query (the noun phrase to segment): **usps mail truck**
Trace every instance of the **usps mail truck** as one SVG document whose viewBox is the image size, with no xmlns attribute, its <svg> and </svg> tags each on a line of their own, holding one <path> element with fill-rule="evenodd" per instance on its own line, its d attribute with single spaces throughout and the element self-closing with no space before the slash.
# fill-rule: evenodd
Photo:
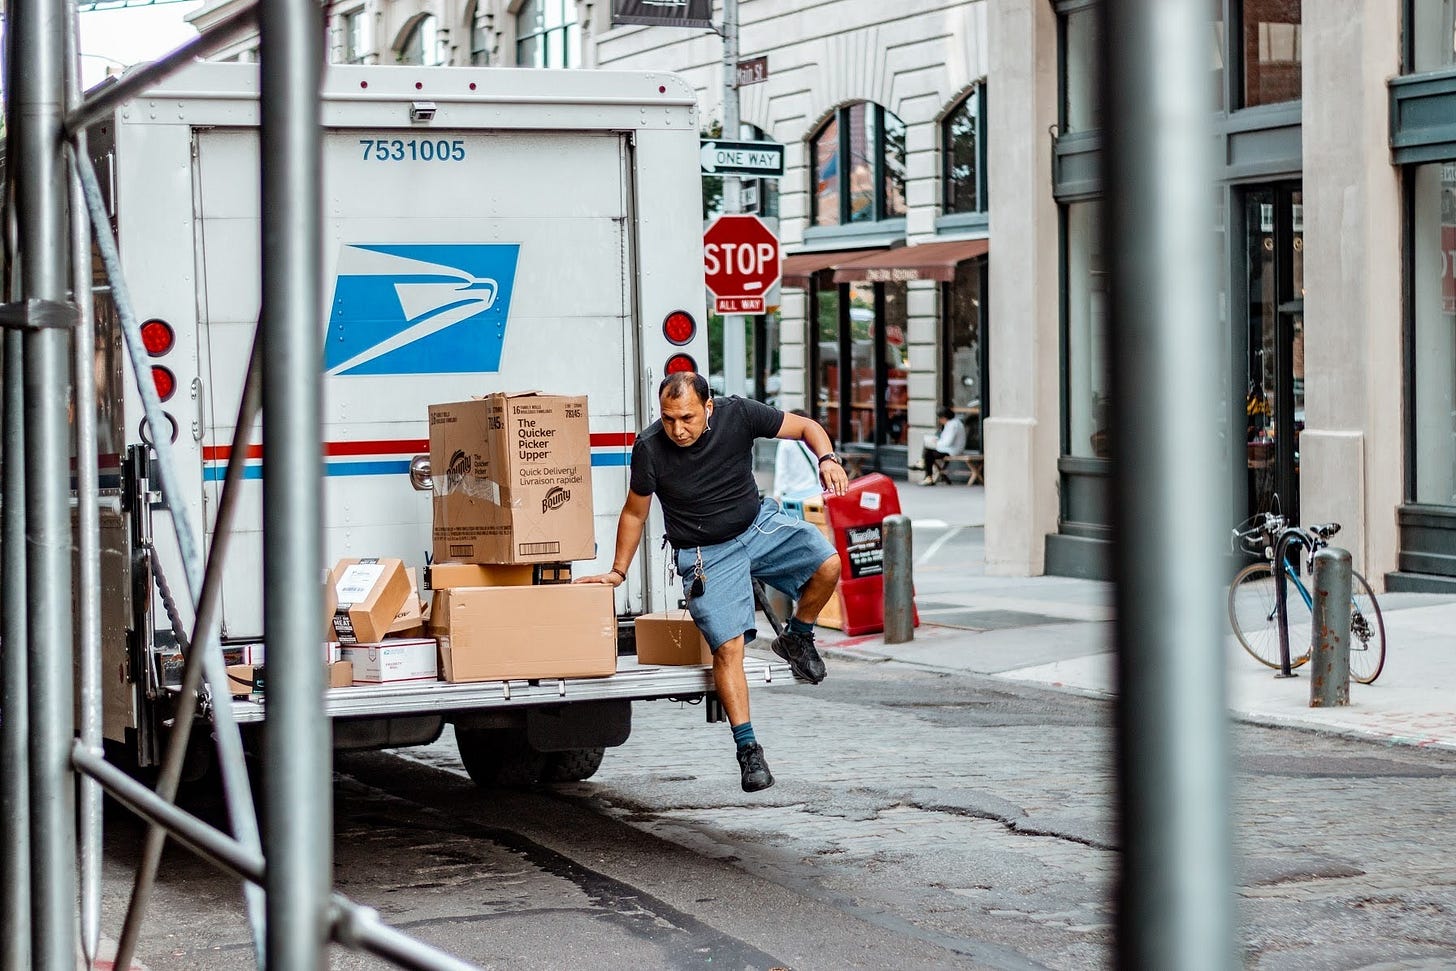
<svg viewBox="0 0 1456 971">
<path fill-rule="evenodd" d="M 502 391 L 534 390 L 588 396 L 597 559 L 575 564 L 584 573 L 609 569 L 634 433 L 655 418 L 656 384 L 670 370 L 706 368 L 697 110 L 693 90 L 672 74 L 334 65 L 322 86 L 325 305 L 318 316 L 324 410 L 326 562 L 347 556 L 397 556 L 422 569 L 431 545 L 431 496 L 411 486 L 427 483 L 427 406 Z M 126 278 L 181 469 L 191 520 L 212 531 L 260 303 L 259 86 L 256 64 L 198 63 L 122 107 L 91 130 L 90 143 L 116 231 Z M 334 688 L 325 699 L 338 747 L 426 744 L 452 723 L 466 764 L 483 783 L 509 771 L 519 778 L 579 779 L 593 772 L 604 748 L 626 741 L 633 700 L 712 697 L 708 668 L 640 666 L 628 652 L 609 678 L 462 684 L 435 682 Z M 146 424 L 130 367 L 124 366 L 115 307 L 104 287 L 96 296 L 103 484 L 114 501 L 103 519 L 105 735 L 151 765 L 177 693 L 177 646 L 156 574 L 185 601 L 176 538 L 157 489 Z M 221 601 L 224 647 L 260 643 L 263 637 L 261 483 L 267 444 L 254 437 Z M 646 541 L 616 599 L 620 625 L 677 600 L 659 544 Z M 750 683 L 787 683 L 791 676 L 782 663 L 749 658 Z M 258 699 L 231 702 L 241 725 L 261 724 L 266 708 Z"/>
</svg>

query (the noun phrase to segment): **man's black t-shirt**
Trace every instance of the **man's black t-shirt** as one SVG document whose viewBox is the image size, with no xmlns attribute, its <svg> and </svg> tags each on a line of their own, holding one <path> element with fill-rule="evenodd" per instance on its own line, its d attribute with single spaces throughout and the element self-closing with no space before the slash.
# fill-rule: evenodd
<svg viewBox="0 0 1456 971">
<path fill-rule="evenodd" d="M 630 489 L 640 496 L 658 495 L 663 509 L 669 543 L 678 549 L 718 544 L 738 536 L 754 521 L 759 505 L 758 490 L 752 467 L 754 439 L 776 437 L 783 424 L 784 412 L 760 402 L 736 397 L 714 397 L 714 410 L 707 429 L 692 446 L 680 447 L 665 435 L 660 419 L 637 435 L 632 452 Z"/>
</svg>

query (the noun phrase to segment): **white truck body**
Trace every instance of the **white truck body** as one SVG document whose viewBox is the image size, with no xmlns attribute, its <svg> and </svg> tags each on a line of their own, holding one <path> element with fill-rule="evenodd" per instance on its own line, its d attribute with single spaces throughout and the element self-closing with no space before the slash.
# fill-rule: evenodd
<svg viewBox="0 0 1456 971">
<path fill-rule="evenodd" d="M 410 486 L 409 460 L 428 451 L 427 406 L 506 389 L 588 395 L 597 558 L 574 565 L 580 573 L 609 568 L 634 433 L 655 418 L 655 387 L 673 356 L 686 354 L 707 371 L 697 114 L 693 90 L 667 74 L 448 68 L 332 66 L 322 88 L 325 297 L 319 318 L 323 378 L 325 558 L 396 555 L 421 568 L 430 547 L 431 498 Z M 176 422 L 175 450 L 192 519 L 211 533 L 261 298 L 258 71 L 256 65 L 198 62 L 92 129 L 91 149 L 107 192 L 134 309 L 140 320 L 161 319 L 175 330 L 175 346 L 152 362 L 173 372 L 177 390 L 162 406 Z M 629 655 L 614 678 L 532 684 L 370 686 L 329 691 L 326 705 L 338 717 L 410 716 L 540 702 L 701 695 L 712 690 L 706 668 L 639 668 Z M 144 727 L 145 665 L 169 628 L 151 583 L 138 584 L 135 516 L 152 513 L 144 489 L 117 518 L 104 519 L 106 736 L 119 741 Z M 262 637 L 262 433 L 255 430 L 222 599 L 224 643 Z M 104 292 L 97 297 L 103 485 L 125 490 L 122 457 L 143 440 L 142 410 L 130 367 L 123 367 L 113 311 Z M 616 596 L 620 616 L 660 609 L 678 601 L 659 542 L 648 541 Z M 151 514 L 156 559 L 191 624 L 170 517 Z M 675 345 L 664 335 L 664 319 L 683 310 L 699 323 L 691 340 Z M 750 680 L 790 679 L 786 668 L 749 660 Z M 238 701 L 234 708 L 243 723 L 263 718 L 262 705 Z M 646 535 L 654 541 L 662 531 L 656 510 Z"/>
</svg>

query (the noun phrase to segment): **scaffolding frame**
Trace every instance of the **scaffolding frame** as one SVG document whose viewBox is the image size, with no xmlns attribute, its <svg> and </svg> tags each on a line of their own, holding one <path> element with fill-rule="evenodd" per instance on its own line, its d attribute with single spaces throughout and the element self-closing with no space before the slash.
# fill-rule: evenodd
<svg viewBox="0 0 1456 971">
<path fill-rule="evenodd" d="M 311 3 L 262 0 L 160 60 L 83 99 L 77 86 L 75 0 L 14 0 L 5 37 L 7 171 L 4 184 L 3 428 L 0 707 L 0 838 L 11 851 L 0 862 L 0 970 L 74 971 L 78 948 L 94 964 L 99 937 L 100 787 L 151 824 L 117 956 L 124 968 L 132 955 L 163 840 L 171 836 L 251 888 L 247 898 L 260 964 L 270 968 L 322 967 L 330 940 L 418 969 L 470 966 L 382 924 L 372 911 L 331 893 L 331 760 L 316 639 L 321 603 L 320 410 L 314 316 L 320 302 L 321 10 Z M 86 597 L 73 647 L 68 395 L 72 362 L 81 387 L 90 382 L 90 234 L 100 247 L 129 347 L 140 340 L 84 139 L 85 127 L 189 61 L 224 46 L 256 25 L 261 36 L 263 239 L 263 307 L 236 432 L 245 445 L 259 411 L 268 434 L 264 554 L 265 628 L 272 669 L 264 783 L 273 827 L 260 839 L 221 668 L 215 599 L 229 531 L 222 522 L 205 557 L 178 501 L 171 503 L 196 622 L 185 637 L 184 692 L 156 792 L 104 762 L 99 746 L 97 621 Z M 1214 339 L 1207 112 L 1203 102 L 1206 4 L 1197 0 L 1105 0 L 1103 79 L 1108 122 L 1108 247 L 1113 269 L 1115 552 L 1119 635 L 1118 776 L 1123 855 L 1119 910 L 1119 967 L 1235 968 L 1227 727 L 1219 649 L 1220 522 L 1228 506 L 1205 470 L 1217 462 L 1215 441 L 1184 430 L 1216 425 L 1217 395 L 1208 361 L 1228 352 Z M 207 684 L 235 837 L 208 826 L 172 803 L 193 711 Z M 78 546 L 84 579 L 96 555 L 95 423 L 77 387 Z M 245 448 L 234 447 L 218 515 L 230 521 Z M 166 435 L 156 435 L 156 467 L 164 495 L 177 494 Z M 137 380 L 151 427 L 166 427 L 150 380 Z M 1181 536 L 1180 570 L 1165 569 L 1166 543 Z M 78 878 L 75 779 L 82 778 Z M 73 717 L 74 691 L 84 700 L 79 736 Z"/>
<path fill-rule="evenodd" d="M 332 892 L 330 735 L 317 656 L 317 619 L 321 610 L 321 413 L 314 320 L 321 301 L 320 221 L 322 12 L 311 4 L 270 0 L 246 8 L 168 55 L 84 97 L 79 88 L 77 6 L 64 0 L 16 0 L 5 35 L 6 138 L 4 200 L 5 277 L 3 391 L 3 655 L 0 661 L 0 835 L 11 848 L 0 871 L 0 969 L 72 969 L 97 962 L 100 934 L 101 790 L 150 824 L 115 956 L 117 967 L 130 967 L 165 840 L 173 838 L 243 882 L 258 963 L 269 968 L 323 967 L 330 941 L 416 969 L 461 969 L 473 966 L 389 927 L 371 910 Z M 184 626 L 165 576 L 156 579 L 185 657 L 182 688 L 155 792 L 106 762 L 101 750 L 98 598 L 79 595 L 79 618 L 72 618 L 71 513 L 75 507 L 80 592 L 100 589 L 91 241 L 100 253 L 149 427 L 166 428 L 101 191 L 87 151 L 85 129 L 170 74 L 255 29 L 261 34 L 261 132 L 273 150 L 262 158 L 263 301 L 211 546 L 204 552 L 182 498 L 169 435 L 152 435 L 153 469 L 174 522 L 194 624 Z M 265 478 L 265 627 L 274 669 L 263 767 L 270 819 L 279 820 L 261 837 L 226 681 L 218 632 L 221 583 L 248 443 L 261 412 L 274 473 Z M 212 717 L 232 837 L 173 804 L 199 703 Z M 70 368 L 75 367 L 76 491 L 71 496 Z M 75 723 L 73 690 L 81 697 L 79 726 Z"/>
</svg>

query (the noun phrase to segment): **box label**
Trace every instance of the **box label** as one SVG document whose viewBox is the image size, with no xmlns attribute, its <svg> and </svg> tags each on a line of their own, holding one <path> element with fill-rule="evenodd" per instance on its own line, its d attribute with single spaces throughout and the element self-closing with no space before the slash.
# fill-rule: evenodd
<svg viewBox="0 0 1456 971">
<path fill-rule="evenodd" d="M 336 592 L 341 608 L 346 603 L 364 600 L 383 575 L 385 567 L 381 564 L 360 562 L 349 566 L 344 571 L 336 585 Z"/>
</svg>

